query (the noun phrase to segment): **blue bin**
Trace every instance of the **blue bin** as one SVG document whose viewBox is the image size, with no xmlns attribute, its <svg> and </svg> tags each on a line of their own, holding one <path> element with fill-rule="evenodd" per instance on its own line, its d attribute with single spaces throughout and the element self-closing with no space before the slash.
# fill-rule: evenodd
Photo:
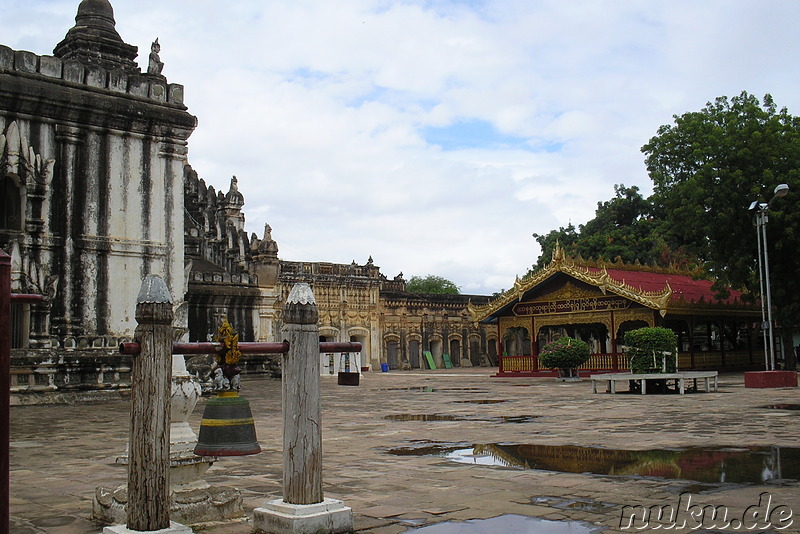
<svg viewBox="0 0 800 534">
<path fill-rule="evenodd" d="M 388 363 L 381 363 L 381 371 L 383 372 L 387 372 L 389 371 L 389 367 Z"/>
</svg>

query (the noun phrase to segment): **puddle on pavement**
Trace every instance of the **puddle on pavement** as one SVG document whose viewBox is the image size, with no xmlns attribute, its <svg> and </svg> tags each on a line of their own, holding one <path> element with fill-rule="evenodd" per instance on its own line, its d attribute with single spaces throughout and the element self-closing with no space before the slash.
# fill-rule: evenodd
<svg viewBox="0 0 800 534">
<path fill-rule="evenodd" d="M 476 399 L 472 400 L 463 400 L 453 401 L 453 403 L 460 403 L 481 404 L 495 404 L 507 402 L 507 400 L 491 399 Z"/>
<path fill-rule="evenodd" d="M 538 534 L 593 534 L 601 532 L 602 528 L 588 523 L 577 521 L 555 521 L 519 515 L 509 514 L 487 519 L 477 519 L 460 522 L 445 522 L 419 528 L 408 529 L 404 532 L 425 534 L 484 534 L 534 532 Z"/>
<path fill-rule="evenodd" d="M 724 483 L 760 483 L 783 480 L 800 480 L 800 448 L 760 447 L 700 447 L 681 449 L 626 450 L 573 446 L 530 445 L 516 444 L 483 444 L 460 448 L 450 444 L 428 443 L 426 447 L 388 450 L 390 454 L 441 456 L 455 462 L 489 466 L 498 466 L 572 473 L 686 480 L 707 484 Z"/>
<path fill-rule="evenodd" d="M 488 390 L 484 388 L 468 388 L 470 387 L 460 388 L 455 387 L 449 388 L 426 386 L 414 386 L 412 387 L 393 387 L 372 389 L 372 391 L 397 391 L 420 392 L 463 392 L 484 393 L 488 393 Z"/>
<path fill-rule="evenodd" d="M 800 404 L 773 404 L 771 405 L 762 406 L 761 408 L 767 409 L 784 410 L 800 410 Z"/>
<path fill-rule="evenodd" d="M 511 423 L 516 424 L 532 422 L 540 416 L 529 415 L 515 416 L 490 416 L 468 415 L 444 414 L 393 414 L 384 416 L 384 420 L 407 422 L 411 421 L 434 422 L 440 422 L 444 421 L 448 422 L 457 421 L 485 422 L 502 423 Z"/>
<path fill-rule="evenodd" d="M 467 416 L 460 416 L 448 414 L 392 414 L 384 417 L 384 419 L 392 421 L 422 421 L 426 422 L 443 421 L 465 421 L 471 419 Z"/>
<path fill-rule="evenodd" d="M 610 509 L 620 508 L 617 504 L 594 501 L 590 499 L 572 499 L 550 496 L 539 496 L 531 499 L 532 504 L 544 505 L 559 509 L 570 510 L 578 510 L 590 512 L 604 512 Z"/>
</svg>

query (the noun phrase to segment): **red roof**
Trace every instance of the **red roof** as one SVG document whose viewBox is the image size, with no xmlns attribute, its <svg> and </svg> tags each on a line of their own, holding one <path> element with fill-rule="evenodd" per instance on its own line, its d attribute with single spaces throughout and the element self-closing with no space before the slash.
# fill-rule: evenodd
<svg viewBox="0 0 800 534">
<path fill-rule="evenodd" d="M 715 292 L 712 288 L 713 281 L 698 279 L 694 279 L 690 276 L 678 274 L 668 274 L 640 271 L 613 269 L 605 269 L 611 278 L 641 291 L 650 292 L 662 292 L 668 283 L 672 290 L 671 301 L 677 302 L 682 299 L 687 302 L 697 303 L 702 299 L 708 303 L 717 303 L 732 304 L 741 300 L 742 292 L 731 289 L 729 298 L 721 300 L 716 298 Z M 600 273 L 601 269 L 589 269 L 595 273 Z"/>
</svg>

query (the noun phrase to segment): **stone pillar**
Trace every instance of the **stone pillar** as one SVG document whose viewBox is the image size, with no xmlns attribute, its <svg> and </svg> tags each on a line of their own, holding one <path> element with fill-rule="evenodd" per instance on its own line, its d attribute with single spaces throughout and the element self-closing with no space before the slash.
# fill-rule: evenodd
<svg viewBox="0 0 800 534">
<path fill-rule="evenodd" d="M 320 395 L 318 310 L 311 287 L 305 283 L 298 283 L 292 289 L 283 308 L 283 337 L 289 344 L 289 351 L 284 355 L 282 375 L 283 417 L 283 484 L 284 498 L 266 503 L 264 507 L 254 509 L 254 525 L 256 532 L 283 533 L 317 532 L 334 533 L 351 532 L 353 528 L 352 511 L 340 501 L 324 498 L 322 485 L 321 406 Z"/>
<path fill-rule="evenodd" d="M 173 338 L 172 323 L 173 318 L 172 301 L 168 288 L 162 279 L 154 275 L 148 275 L 143 282 L 137 300 L 135 316 L 138 324 L 135 335 L 142 348 L 140 354 L 133 358 L 131 396 L 131 422 L 129 440 L 129 449 L 127 525 L 107 527 L 103 530 L 104 534 L 116 534 L 134 531 L 154 531 L 180 533 L 191 533 L 192 529 L 170 521 L 169 482 L 169 464 L 171 397 L 172 343 Z"/>
<path fill-rule="evenodd" d="M 77 128 L 59 125 L 56 129 L 56 139 L 60 148 L 59 156 L 60 170 L 55 189 L 60 187 L 58 207 L 51 216 L 51 227 L 55 233 L 60 233 L 63 237 L 63 244 L 59 263 L 61 267 L 59 289 L 62 296 L 60 302 L 55 311 L 62 314 L 57 325 L 62 336 L 72 336 L 76 327 L 74 314 L 75 284 L 75 275 L 73 271 L 75 263 L 75 244 L 74 211 L 76 188 L 76 177 L 78 173 L 79 159 L 79 147 L 83 141 L 81 131 Z M 59 214 L 61 219 L 57 221 Z"/>
</svg>

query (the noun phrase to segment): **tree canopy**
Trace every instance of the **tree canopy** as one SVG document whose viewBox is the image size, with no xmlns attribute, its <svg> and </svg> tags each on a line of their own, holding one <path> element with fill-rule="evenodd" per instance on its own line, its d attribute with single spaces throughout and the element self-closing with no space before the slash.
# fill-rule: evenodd
<svg viewBox="0 0 800 534">
<path fill-rule="evenodd" d="M 794 326 L 800 314 L 800 281 L 797 276 L 797 252 L 800 248 L 800 213 L 798 209 L 800 194 L 800 118 L 790 115 L 786 108 L 778 109 L 771 96 L 767 94 L 761 102 L 754 96 L 744 92 L 734 98 L 720 97 L 699 111 L 676 116 L 674 124 L 660 127 L 656 135 L 642 149 L 649 174 L 654 183 L 653 206 L 663 219 L 666 231 L 700 259 L 722 286 L 744 287 L 754 294 L 759 294 L 757 243 L 753 213 L 747 210 L 753 201 L 770 202 L 776 185 L 788 183 L 791 193 L 784 198 L 776 198 L 770 203 L 767 236 L 773 302 L 777 322 L 786 326 Z M 791 334 L 785 338 L 791 349 Z"/>
<path fill-rule="evenodd" d="M 439 276 L 431 275 L 424 276 L 426 277 L 413 276 L 406 282 L 406 291 L 414 293 L 443 294 L 460 294 L 459 287 L 451 281 Z"/>
<path fill-rule="evenodd" d="M 758 253 L 754 214 L 747 209 L 754 201 L 771 202 L 775 186 L 788 183 L 791 192 L 785 198 L 776 198 L 769 204 L 768 244 L 772 294 L 776 322 L 785 326 L 795 326 L 800 318 L 800 279 L 797 275 L 797 255 L 800 244 L 800 118 L 790 115 L 785 107 L 779 110 L 770 94 L 761 100 L 745 92 L 733 97 L 719 97 L 699 111 L 674 116 L 674 123 L 661 126 L 642 149 L 654 192 L 649 198 L 643 198 L 637 187 L 615 186 L 615 196 L 608 201 L 599 203 L 594 219 L 576 228 L 572 225 L 544 234 L 533 234 L 543 251 L 538 266 L 547 264 L 557 239 L 569 254 L 591 258 L 616 259 L 660 265 L 697 263 L 717 279 L 720 292 L 727 287 L 744 288 L 754 295 L 759 295 Z M 791 348 L 791 331 L 784 329 L 786 347 Z"/>
<path fill-rule="evenodd" d="M 608 201 L 598 202 L 595 218 L 576 228 L 571 224 L 545 234 L 533 234 L 542 249 L 542 255 L 538 258 L 537 267 L 543 267 L 549 261 L 557 241 L 569 255 L 598 259 L 614 260 L 618 258 L 627 263 L 639 262 L 648 264 L 665 265 L 688 263 L 688 259 L 682 247 L 676 242 L 668 240 L 669 236 L 663 229 L 663 221 L 654 216 L 651 199 L 643 197 L 636 186 L 626 187 L 623 183 L 614 187 L 615 196 Z"/>
</svg>

